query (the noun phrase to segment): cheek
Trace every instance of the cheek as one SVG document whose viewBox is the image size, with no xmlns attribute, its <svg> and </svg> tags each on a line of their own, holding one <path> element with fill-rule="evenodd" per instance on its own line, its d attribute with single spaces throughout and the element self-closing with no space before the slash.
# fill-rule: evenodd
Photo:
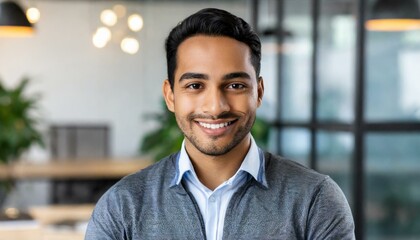
<svg viewBox="0 0 420 240">
<path fill-rule="evenodd" d="M 176 98 L 175 105 L 175 111 L 176 111 L 178 115 L 184 115 L 194 111 L 195 107 L 196 107 L 197 101 L 193 100 L 190 98 L 180 96 Z"/>
<path fill-rule="evenodd" d="M 240 98 L 233 98 L 229 101 L 230 103 L 231 108 L 235 110 L 235 111 L 244 112 L 242 113 L 254 112 L 256 109 L 258 105 L 257 97 L 256 97 L 252 95 L 247 95 Z"/>
</svg>

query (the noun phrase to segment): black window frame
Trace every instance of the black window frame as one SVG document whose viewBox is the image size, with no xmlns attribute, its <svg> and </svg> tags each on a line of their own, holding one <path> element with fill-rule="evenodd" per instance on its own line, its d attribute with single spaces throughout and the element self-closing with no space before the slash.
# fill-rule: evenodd
<svg viewBox="0 0 420 240">
<path fill-rule="evenodd" d="M 318 92 L 318 73 L 317 75 L 318 63 L 317 54 L 319 49 L 318 40 L 320 9 L 320 0 L 311 0 L 312 47 L 313 45 L 311 60 L 312 69 L 311 76 L 311 109 L 309 122 L 289 121 L 283 120 L 281 115 L 282 83 L 283 83 L 282 74 L 277 74 L 277 93 L 276 120 L 272 122 L 272 126 L 276 133 L 276 144 L 277 154 L 282 155 L 283 151 L 281 136 L 282 130 L 292 128 L 307 129 L 310 133 L 310 143 L 309 166 L 318 171 L 318 162 L 316 146 L 317 146 L 317 140 L 316 135 L 318 131 L 351 133 L 354 140 L 354 148 L 352 160 L 352 181 L 353 204 L 352 209 L 355 222 L 355 229 L 356 239 L 364 240 L 365 236 L 365 220 L 364 216 L 365 212 L 365 170 L 364 165 L 366 152 L 364 147 L 366 136 L 371 133 L 411 133 L 415 132 L 420 133 L 420 122 L 416 121 L 367 121 L 365 118 L 365 84 L 366 86 L 365 73 L 366 31 L 365 25 L 367 1 L 363 0 L 355 0 L 355 15 L 357 19 L 355 55 L 355 75 L 354 110 L 354 121 L 349 123 L 336 121 L 324 121 L 317 119 L 318 108 L 317 104 Z M 277 19 L 274 33 L 277 44 L 282 45 L 284 38 L 284 0 L 278 0 L 276 3 L 276 15 Z M 252 22 L 257 32 L 263 32 L 263 29 L 258 29 L 258 18 L 260 0 L 252 0 L 251 6 L 252 10 Z M 279 73 L 283 68 L 282 55 L 278 52 L 277 59 Z"/>
</svg>

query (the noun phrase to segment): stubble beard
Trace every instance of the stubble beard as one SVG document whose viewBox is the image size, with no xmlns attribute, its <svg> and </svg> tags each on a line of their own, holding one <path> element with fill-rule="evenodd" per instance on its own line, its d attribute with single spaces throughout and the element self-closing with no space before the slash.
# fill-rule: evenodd
<svg viewBox="0 0 420 240">
<path fill-rule="evenodd" d="M 193 120 L 189 120 L 190 116 L 184 123 L 177 118 L 178 125 L 185 137 L 197 150 L 206 155 L 213 156 L 220 156 L 226 154 L 236 147 L 250 132 L 253 125 L 255 121 L 255 115 L 248 120 L 245 125 L 239 127 L 236 132 L 231 142 L 225 145 L 220 146 L 216 141 L 223 136 L 218 136 L 210 137 L 210 141 L 203 141 L 193 134 L 192 128 L 194 127 L 195 123 Z M 187 127 L 186 124 L 191 124 Z M 190 131 L 186 131 L 187 128 Z"/>
</svg>

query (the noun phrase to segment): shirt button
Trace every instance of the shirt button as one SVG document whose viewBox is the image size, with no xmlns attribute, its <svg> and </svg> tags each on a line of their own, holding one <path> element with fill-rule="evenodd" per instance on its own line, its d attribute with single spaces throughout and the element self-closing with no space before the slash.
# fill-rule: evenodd
<svg viewBox="0 0 420 240">
<path fill-rule="evenodd" d="M 215 202 L 216 200 L 214 196 L 211 196 L 209 199 L 210 202 Z"/>
</svg>

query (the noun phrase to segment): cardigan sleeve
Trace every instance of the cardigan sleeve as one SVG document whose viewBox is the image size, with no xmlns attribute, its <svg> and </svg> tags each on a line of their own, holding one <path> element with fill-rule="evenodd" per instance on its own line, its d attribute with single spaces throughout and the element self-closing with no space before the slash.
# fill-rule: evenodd
<svg viewBox="0 0 420 240">
<path fill-rule="evenodd" d="M 320 184 L 313 196 L 307 221 L 307 239 L 339 239 L 344 240 L 351 239 L 355 239 L 354 230 L 354 223 L 351 211 L 347 201 L 343 193 L 336 183 L 329 177 L 326 177 Z"/>
<path fill-rule="evenodd" d="M 123 216 L 117 195 L 113 191 L 112 187 L 108 192 L 104 194 L 102 198 L 97 203 L 90 219 L 85 236 L 85 240 L 117 240 L 128 239 L 125 231 L 126 226 L 124 226 Z"/>
</svg>

